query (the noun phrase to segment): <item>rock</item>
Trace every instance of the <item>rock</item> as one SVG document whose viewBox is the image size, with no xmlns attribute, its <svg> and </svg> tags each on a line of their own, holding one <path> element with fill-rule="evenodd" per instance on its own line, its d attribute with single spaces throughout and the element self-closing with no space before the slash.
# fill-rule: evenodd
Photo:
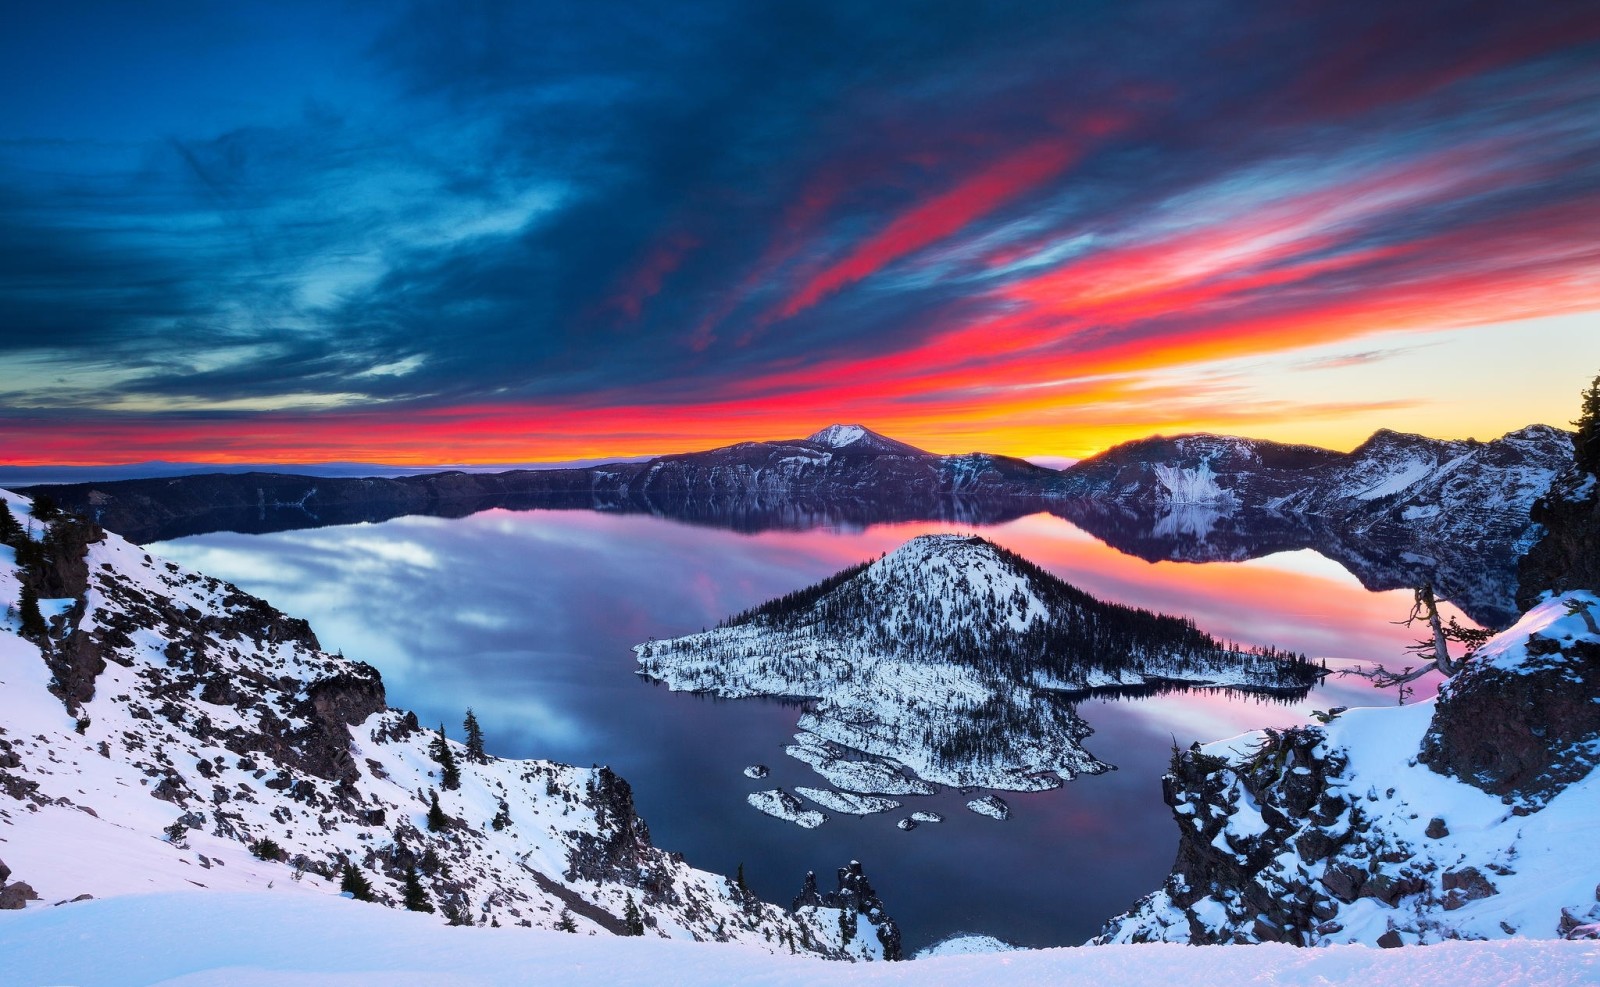
<svg viewBox="0 0 1600 987">
<path fill-rule="evenodd" d="M 897 827 L 903 831 L 910 831 L 918 827 L 919 823 L 913 819 L 908 817 L 900 819 L 897 823 Z"/>
<path fill-rule="evenodd" d="M 5 864 L 3 860 L 0 860 L 0 885 L 4 885 L 12 873 L 9 867 Z"/>
<path fill-rule="evenodd" d="M 1551 485 L 1546 495 L 1532 505 L 1529 518 L 1543 529 L 1543 535 L 1519 562 L 1517 602 L 1522 609 L 1531 608 L 1545 593 L 1600 587 L 1600 486 L 1593 485 L 1591 476 L 1574 468 Z"/>
<path fill-rule="evenodd" d="M 744 776 L 751 779 L 762 779 L 768 777 L 770 772 L 768 767 L 763 764 L 753 764 L 745 768 L 743 772 Z"/>
<path fill-rule="evenodd" d="M 1333 897 L 1347 903 L 1352 903 L 1362 896 L 1362 890 L 1368 876 L 1365 871 L 1350 864 L 1342 863 L 1325 868 L 1321 883 Z"/>
<path fill-rule="evenodd" d="M 1425 831 L 1425 835 L 1431 839 L 1441 839 L 1449 835 L 1449 831 L 1448 827 L 1443 819 L 1439 817 L 1433 817 L 1430 821 Z"/>
<path fill-rule="evenodd" d="M 1399 933 L 1395 930 L 1391 929 L 1380 936 L 1377 940 L 1377 945 L 1382 948 L 1398 948 L 1403 946 L 1404 942 Z"/>
<path fill-rule="evenodd" d="M 1534 634 L 1528 638 L 1520 661 L 1473 661 L 1444 685 L 1417 759 L 1435 771 L 1506 799 L 1517 808 L 1536 809 L 1555 793 L 1593 768 L 1593 755 L 1583 756 L 1580 748 L 1600 735 L 1600 646 L 1592 638 L 1561 641 Z M 1544 606 L 1562 606 L 1558 600 Z"/>
<path fill-rule="evenodd" d="M 1497 894 L 1499 890 L 1475 867 L 1468 866 L 1460 869 L 1445 872 L 1441 878 L 1442 888 L 1447 892 L 1459 892 L 1464 901 L 1478 900 Z"/>
<path fill-rule="evenodd" d="M 24 908 L 27 902 L 39 900 L 39 896 L 30 885 L 24 882 L 14 882 L 0 889 L 0 910 L 16 910 Z"/>
</svg>

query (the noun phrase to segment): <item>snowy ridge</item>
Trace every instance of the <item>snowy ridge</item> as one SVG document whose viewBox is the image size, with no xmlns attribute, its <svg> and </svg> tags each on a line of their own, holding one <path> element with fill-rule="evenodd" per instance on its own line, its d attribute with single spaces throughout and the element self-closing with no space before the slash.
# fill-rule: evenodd
<svg viewBox="0 0 1600 987">
<path fill-rule="evenodd" d="M 1600 713 L 1592 709 L 1600 700 L 1600 596 L 1574 592 L 1540 605 L 1478 652 L 1435 700 L 1406 707 L 1351 710 L 1322 728 L 1266 731 L 1196 748 L 1177 756 L 1164 787 L 1182 836 L 1177 861 L 1165 885 L 1109 924 L 1097 942 L 1288 942 L 1306 945 L 1435 943 L 1455 939 L 1600 937 L 1600 860 L 1590 851 L 1600 840 Z"/>
<path fill-rule="evenodd" d="M 372 668 L 320 650 L 309 628 L 225 583 L 183 570 L 76 519 L 32 520 L 25 499 L 1 491 L 19 522 L 34 529 L 29 543 L 0 549 L 0 787 L 0 879 L 30 888 L 40 907 L 77 898 L 202 888 L 310 900 L 337 893 L 346 864 L 366 878 L 379 902 L 397 905 L 407 871 L 413 867 L 438 922 L 621 933 L 635 909 L 648 936 L 742 942 L 757 950 L 789 952 L 789 944 L 827 956 L 879 957 L 884 949 L 874 934 L 841 946 L 837 912 L 795 917 L 652 845 L 627 783 L 610 772 L 535 760 L 474 759 L 462 744 L 447 742 L 460 771 L 459 787 L 446 787 L 432 731 L 420 729 L 413 715 L 385 708 L 382 683 Z M 72 596 L 42 600 L 41 610 L 56 617 L 46 639 L 25 639 L 18 618 L 23 585 L 49 587 L 76 582 Z"/>
<path fill-rule="evenodd" d="M 841 778 L 847 788 L 881 794 L 910 794 L 892 786 L 902 766 L 929 783 L 1029 791 L 1052 788 L 1080 773 L 1107 769 L 1079 745 L 1089 728 L 1058 693 L 1171 681 L 1272 689 L 1306 688 L 1318 673 L 1297 656 L 1229 651 L 1186 621 L 1101 603 L 982 538 L 935 534 L 917 538 L 876 562 L 860 566 L 732 619 L 709 633 L 636 646 L 641 673 L 677 689 L 733 697 L 784 695 L 815 699 L 800 719 L 801 731 L 840 747 L 819 771 L 827 777 L 855 751 L 879 758 L 878 778 Z M 799 756 L 815 765 L 824 760 L 803 737 Z"/>
</svg>

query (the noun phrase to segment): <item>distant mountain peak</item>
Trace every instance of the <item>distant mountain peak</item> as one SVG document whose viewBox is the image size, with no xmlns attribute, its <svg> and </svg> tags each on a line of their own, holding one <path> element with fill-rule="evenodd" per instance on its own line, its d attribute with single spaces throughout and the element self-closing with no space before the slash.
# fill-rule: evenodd
<svg viewBox="0 0 1600 987">
<path fill-rule="evenodd" d="M 806 441 L 838 449 L 848 448 L 854 451 L 869 450 L 904 454 L 927 455 L 925 451 L 875 432 L 859 424 L 846 424 L 834 423 L 807 437 Z"/>
</svg>

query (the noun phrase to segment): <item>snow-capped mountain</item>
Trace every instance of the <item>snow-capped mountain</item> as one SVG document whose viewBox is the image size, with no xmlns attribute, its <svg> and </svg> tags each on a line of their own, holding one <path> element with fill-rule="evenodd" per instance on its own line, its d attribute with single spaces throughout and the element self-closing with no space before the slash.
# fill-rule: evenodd
<svg viewBox="0 0 1600 987">
<path fill-rule="evenodd" d="M 1229 650 L 1186 620 L 1100 602 L 1010 552 L 976 536 L 919 536 L 885 556 L 736 616 L 712 631 L 636 647 L 641 673 L 679 689 L 727 697 L 798 696 L 815 700 L 800 719 L 801 743 L 790 751 L 828 776 L 863 752 L 885 769 L 882 778 L 831 778 L 839 787 L 878 794 L 909 794 L 901 768 L 930 783 L 1027 791 L 1053 787 L 1079 773 L 1106 770 L 1079 744 L 1090 730 L 1060 693 L 1174 682 L 1303 691 L 1320 673 L 1300 656 Z"/>
<path fill-rule="evenodd" d="M 1600 835 L 1600 651 L 1600 594 L 1576 590 L 1541 604 L 1481 648 L 1433 701 L 1405 707 L 1351 710 L 1325 726 L 1256 733 L 1176 753 L 1162 790 L 1181 833 L 1177 861 L 1164 886 L 1112 921 L 1097 942 L 1286 943 L 1396 945 L 1457 939 L 1600 937 L 1600 859 L 1592 851 Z"/>
<path fill-rule="evenodd" d="M 574 509 L 648 513 L 749 531 L 914 520 L 986 524 L 1044 511 L 1063 516 L 1122 550 L 1148 559 L 1232 560 L 1309 547 L 1343 564 L 1370 589 L 1412 588 L 1428 581 L 1480 623 L 1498 628 L 1516 619 L 1516 561 L 1536 538 L 1528 511 L 1572 457 L 1569 432 L 1533 425 L 1490 442 L 1437 440 L 1381 430 L 1351 453 L 1209 434 L 1131 442 L 1059 471 L 991 454 L 934 455 L 855 425 L 832 425 L 802 439 L 741 443 L 719 449 L 576 469 L 359 478 L 252 473 L 86 483 L 35 489 L 139 543 L 219 530 L 257 532 L 381 520 L 409 513 L 456 517 L 495 507 Z"/>
<path fill-rule="evenodd" d="M 898 934 L 880 912 L 859 915 L 859 934 L 842 943 L 838 906 L 791 912 L 759 900 L 732 880 L 688 866 L 679 856 L 654 847 L 626 782 L 608 769 L 491 757 L 420 726 L 413 714 L 387 708 L 382 680 L 371 666 L 322 651 L 310 627 L 225 583 L 179 568 L 85 521 L 41 509 L 32 517 L 27 499 L 0 492 L 8 502 L 0 527 L 0 824 L 0 902 L 9 906 L 189 888 L 330 895 L 355 874 L 380 903 L 423 902 L 448 922 L 740 942 L 764 950 L 871 959 L 898 951 Z"/>
<path fill-rule="evenodd" d="M 1066 469 L 1057 488 L 1062 494 L 1158 505 L 1223 504 L 1230 507 L 1319 516 L 1354 523 L 1421 527 L 1436 535 L 1457 530 L 1516 536 L 1527 528 L 1527 510 L 1571 461 L 1571 434 L 1548 426 L 1535 424 L 1489 442 L 1432 439 L 1382 429 L 1348 454 L 1314 447 L 1214 435 L 1143 439 L 1121 445 Z"/>
</svg>

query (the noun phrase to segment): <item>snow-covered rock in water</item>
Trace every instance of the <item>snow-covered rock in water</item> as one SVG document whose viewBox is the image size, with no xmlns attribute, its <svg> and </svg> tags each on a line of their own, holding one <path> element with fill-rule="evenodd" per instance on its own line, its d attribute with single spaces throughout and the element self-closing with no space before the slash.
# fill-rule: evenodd
<svg viewBox="0 0 1600 987">
<path fill-rule="evenodd" d="M 917 823 L 942 823 L 944 819 L 943 815 L 939 812 L 928 810 L 920 810 L 912 813 L 910 818 Z"/>
<path fill-rule="evenodd" d="M 710 632 L 635 647 L 641 673 L 678 689 L 727 697 L 798 696 L 815 699 L 799 721 L 803 730 L 851 750 L 893 760 L 931 783 L 1025 791 L 1048 789 L 1080 773 L 1106 770 L 1080 743 L 1090 730 L 1061 693 L 1169 681 L 1250 689 L 1303 691 L 1321 674 L 1301 656 L 1228 649 L 1186 620 L 1098 601 L 1009 551 L 978 537 L 930 534 L 912 540 L 876 562 L 863 564 L 728 620 Z M 885 789 L 828 777 L 837 788 L 882 793 Z"/>
<path fill-rule="evenodd" d="M 744 776 L 751 779 L 759 780 L 767 777 L 770 772 L 768 767 L 763 764 L 755 764 L 746 767 L 743 772 Z"/>
<path fill-rule="evenodd" d="M 783 789 L 779 788 L 748 794 L 747 801 L 750 805 L 763 813 L 794 824 L 806 829 L 812 829 L 822 825 L 827 819 L 826 814 L 815 810 L 807 810 L 798 798 Z"/>
<path fill-rule="evenodd" d="M 0 612 L 15 615 L 0 623 L 0 861 L 0 895 L 26 907 L 161 891 L 266 891 L 309 901 L 333 895 L 355 873 L 380 904 L 398 906 L 407 874 L 416 874 L 435 921 L 553 929 L 568 922 L 584 933 L 623 933 L 630 910 L 637 910 L 649 936 L 742 942 L 758 950 L 789 953 L 788 942 L 824 955 L 863 958 L 882 953 L 876 941 L 840 946 L 837 913 L 800 917 L 732 890 L 726 877 L 695 869 L 652 844 L 627 782 L 612 772 L 534 760 L 472 759 L 460 743 L 443 743 L 459 770 L 459 785 L 447 787 L 435 732 L 420 728 L 414 715 L 387 708 L 382 680 L 372 667 L 324 652 L 308 625 L 223 582 L 178 567 L 72 516 L 33 520 L 29 536 L 26 499 L 0 491 L 24 531 L 0 524 Z M 52 618 L 44 633 L 19 634 L 25 588 Z"/>
<path fill-rule="evenodd" d="M 906 774 L 902 767 L 888 759 L 865 756 L 807 731 L 796 733 L 797 744 L 785 747 L 785 754 L 807 764 L 836 788 L 859 792 L 887 795 L 931 795 L 938 791 L 937 786 Z"/>
<path fill-rule="evenodd" d="M 986 794 L 967 802 L 967 808 L 975 813 L 1002 821 L 1008 819 L 1011 811 L 1009 805 L 1003 800 L 992 794 Z"/>
<path fill-rule="evenodd" d="M 899 820 L 896 824 L 899 829 L 908 832 L 917 828 L 920 824 L 918 821 L 908 817 Z"/>
<path fill-rule="evenodd" d="M 1574 591 L 1541 604 L 1480 649 L 1434 699 L 1414 706 L 1350 710 L 1323 727 L 1270 730 L 1177 753 L 1163 786 L 1181 834 L 1177 859 L 1165 885 L 1109 924 L 1096 942 L 1287 942 L 1301 945 L 1434 943 L 1452 939 L 1573 936 L 1600 920 L 1600 857 L 1590 851 L 1600 836 L 1600 652 L 1600 596 Z"/>
<path fill-rule="evenodd" d="M 902 804 L 894 799 L 825 789 L 797 786 L 795 791 L 802 796 L 830 810 L 851 815 L 868 815 L 890 811 L 898 807 Z"/>
</svg>

